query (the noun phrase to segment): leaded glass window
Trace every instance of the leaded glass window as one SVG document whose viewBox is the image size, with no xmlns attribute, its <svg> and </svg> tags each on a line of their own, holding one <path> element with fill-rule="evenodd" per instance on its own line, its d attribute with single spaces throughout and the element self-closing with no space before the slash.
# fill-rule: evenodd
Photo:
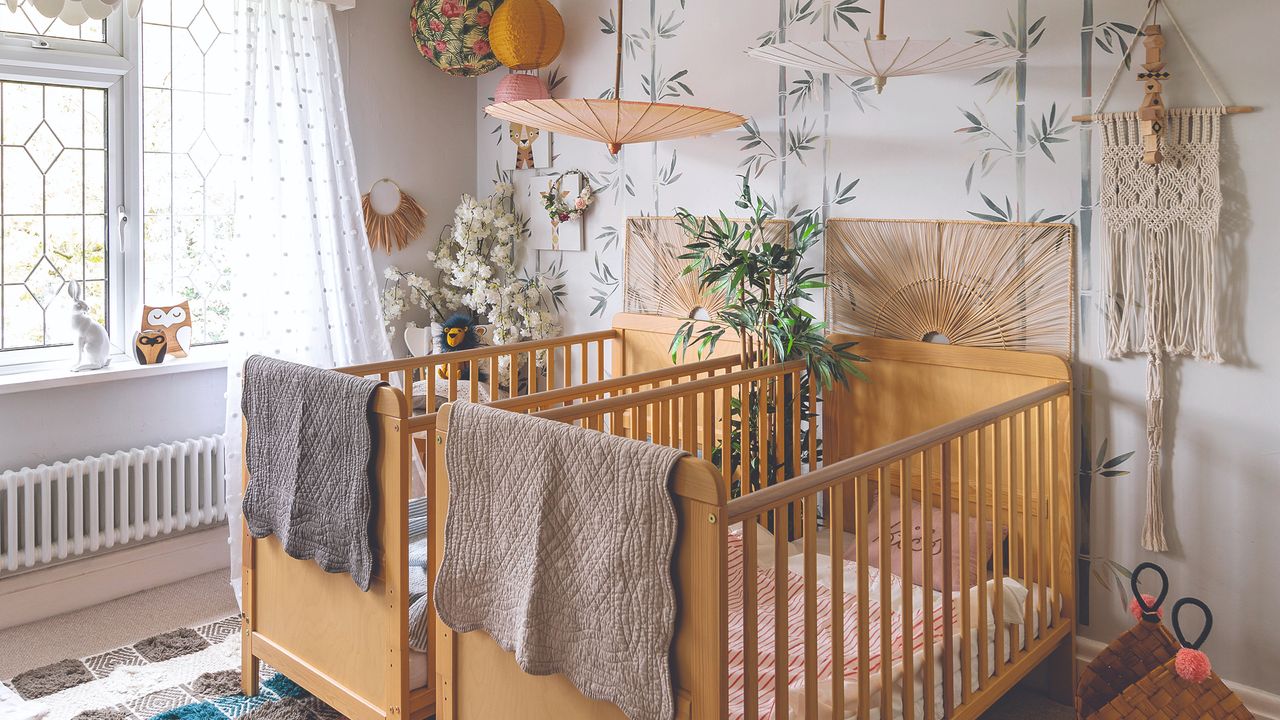
<svg viewBox="0 0 1280 720">
<path fill-rule="evenodd" d="M 144 202 L 143 237 L 145 302 L 156 304 L 185 299 L 189 301 L 196 344 L 224 341 L 228 308 L 229 275 L 224 249 L 233 224 L 233 165 L 230 153 L 241 127 L 230 120 L 232 97 L 232 3 L 225 0 L 149 0 L 143 7 L 143 148 Z"/>
<path fill-rule="evenodd" d="M 107 310 L 106 121 L 106 92 L 101 89 L 0 81 L 0 322 L 0 351 L 68 344 L 75 338 L 67 320 L 66 283 L 71 280 L 83 281 L 92 316 L 105 323 Z"/>
<path fill-rule="evenodd" d="M 57 19 L 46 18 L 28 2 L 20 5 L 12 11 L 5 7 L 0 7 L 0 32 L 15 33 L 51 38 L 58 38 L 99 42 L 105 42 L 105 22 L 90 20 L 78 26 L 69 25 Z"/>
</svg>

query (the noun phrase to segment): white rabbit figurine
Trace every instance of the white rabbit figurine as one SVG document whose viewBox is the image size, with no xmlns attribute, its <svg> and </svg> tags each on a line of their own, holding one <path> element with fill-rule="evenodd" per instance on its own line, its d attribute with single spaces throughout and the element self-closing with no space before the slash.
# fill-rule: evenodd
<svg viewBox="0 0 1280 720">
<path fill-rule="evenodd" d="M 110 343 L 108 334 L 103 325 L 88 317 L 89 305 L 83 301 L 81 285 L 73 280 L 68 283 L 68 293 L 74 304 L 70 322 L 77 335 L 77 364 L 71 369 L 75 372 L 101 369 L 109 364 Z M 87 352 L 88 360 L 84 360 Z"/>
</svg>

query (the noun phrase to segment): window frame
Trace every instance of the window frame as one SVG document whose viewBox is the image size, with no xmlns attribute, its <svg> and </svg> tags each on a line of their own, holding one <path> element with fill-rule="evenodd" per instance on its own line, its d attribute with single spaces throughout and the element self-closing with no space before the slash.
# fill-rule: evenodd
<svg viewBox="0 0 1280 720">
<path fill-rule="evenodd" d="M 106 91 L 106 179 L 105 280 L 104 310 L 114 362 L 127 354 L 142 306 L 142 260 L 141 223 L 134 220 L 131 208 L 142 208 L 141 17 L 131 19 L 122 7 L 106 19 L 106 42 L 102 42 L 6 33 L 0 33 L 0 80 L 98 88 Z M 0 351 L 0 375 L 48 370 L 74 362 L 74 345 Z"/>
</svg>

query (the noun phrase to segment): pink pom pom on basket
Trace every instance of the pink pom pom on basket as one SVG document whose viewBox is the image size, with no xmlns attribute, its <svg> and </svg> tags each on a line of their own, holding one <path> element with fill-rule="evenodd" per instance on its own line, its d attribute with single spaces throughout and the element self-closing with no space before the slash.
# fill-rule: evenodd
<svg viewBox="0 0 1280 720">
<path fill-rule="evenodd" d="M 1180 677 L 1190 682 L 1201 683 L 1208 679 L 1212 672 L 1210 660 L 1206 654 L 1198 650 L 1185 647 L 1178 651 L 1175 658 L 1175 670 Z"/>
<path fill-rule="evenodd" d="M 550 95 L 547 87 L 540 77 L 536 75 L 517 73 L 512 73 L 503 78 L 499 83 L 495 91 L 494 98 L 494 103 L 502 103 L 523 100 L 535 100 L 548 99 Z"/>
<path fill-rule="evenodd" d="M 1136 598 L 1130 601 L 1129 610 L 1130 614 L 1138 621 L 1143 620 L 1143 611 Z M 1157 600 L 1154 596 L 1147 594 L 1143 594 L 1143 600 L 1148 607 L 1156 606 Z M 1157 607 L 1156 612 L 1157 616 L 1163 618 L 1163 609 Z"/>
</svg>

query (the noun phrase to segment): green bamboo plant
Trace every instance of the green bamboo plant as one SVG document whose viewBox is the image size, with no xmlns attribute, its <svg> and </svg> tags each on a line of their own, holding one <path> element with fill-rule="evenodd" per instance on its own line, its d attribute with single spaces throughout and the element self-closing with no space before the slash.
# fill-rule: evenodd
<svg viewBox="0 0 1280 720">
<path fill-rule="evenodd" d="M 758 488 L 799 472 L 792 467 L 794 443 L 799 442 L 801 462 L 809 462 L 809 434 L 816 430 L 817 409 L 809 404 L 811 382 L 820 393 L 852 377 L 866 379 L 856 364 L 867 360 L 851 351 L 855 343 L 832 343 L 825 334 L 826 324 L 802 305 L 813 300 L 812 292 L 825 288 L 824 274 L 804 264 L 804 255 L 821 241 L 821 227 L 811 213 L 790 224 L 789 243 L 770 242 L 765 226 L 776 216 L 772 207 L 751 191 L 749 177 L 744 174 L 737 207 L 750 213 L 746 221 L 733 221 L 723 212 L 716 218 L 696 216 L 682 208 L 677 213 L 679 223 L 690 239 L 680 259 L 688 262 L 684 274 L 697 274 L 701 288 L 722 294 L 726 302 L 706 320 L 690 320 L 681 325 L 670 344 L 673 360 L 695 349 L 700 358 L 711 353 L 727 334 L 741 342 L 746 361 L 759 365 L 797 360 L 805 361 L 807 369 L 796 388 L 786 381 L 780 388 L 753 388 L 747 398 L 733 399 L 728 455 L 736 479 L 730 494 L 737 496 L 744 481 Z M 758 451 L 758 427 L 764 421 L 781 435 L 763 459 Z M 799 396 L 801 429 L 799 437 L 793 437 L 792 408 L 796 392 Z M 738 474 L 744 432 L 750 449 L 751 467 Z M 710 459 L 718 464 L 724 461 L 725 446 L 715 448 Z M 743 412 L 743 404 L 762 411 Z"/>
<path fill-rule="evenodd" d="M 791 224 L 788 244 L 770 242 L 765 230 L 775 214 L 771 206 L 753 194 L 747 175 L 742 175 L 742 191 L 735 206 L 752 214 L 745 222 L 732 221 L 722 211 L 718 218 L 696 216 L 682 208 L 677 211 L 678 222 L 691 239 L 680 259 L 688 262 L 683 274 L 697 274 L 702 289 L 722 293 L 726 303 L 706 321 L 691 320 L 683 324 L 671 342 L 673 360 L 695 347 L 700 357 L 711 352 L 726 334 L 731 334 L 756 353 L 758 363 L 780 362 L 803 359 L 823 391 L 837 382 L 846 383 L 849 376 L 866 379 L 856 364 L 867 360 L 849 351 L 856 343 L 832 344 L 825 334 L 826 325 L 801 304 L 813 301 L 812 291 L 825 289 L 824 274 L 803 264 L 806 253 L 821 241 L 821 228 L 812 213 Z"/>
</svg>

